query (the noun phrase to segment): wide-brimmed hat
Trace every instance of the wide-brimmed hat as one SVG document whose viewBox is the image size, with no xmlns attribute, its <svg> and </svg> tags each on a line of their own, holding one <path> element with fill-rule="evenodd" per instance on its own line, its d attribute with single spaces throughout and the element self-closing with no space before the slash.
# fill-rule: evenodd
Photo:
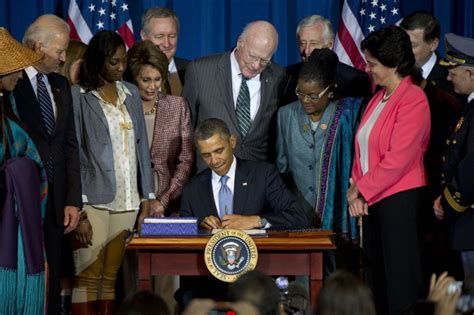
<svg viewBox="0 0 474 315">
<path fill-rule="evenodd" d="M 449 68 L 460 66 L 474 67 L 474 39 L 460 36 L 452 33 L 445 34 L 446 57 L 439 62 L 440 65 Z"/>
<path fill-rule="evenodd" d="M 20 70 L 32 65 L 42 59 L 42 55 L 36 53 L 30 49 L 26 47 L 14 39 L 5 28 L 0 27 L 0 77 Z"/>
</svg>

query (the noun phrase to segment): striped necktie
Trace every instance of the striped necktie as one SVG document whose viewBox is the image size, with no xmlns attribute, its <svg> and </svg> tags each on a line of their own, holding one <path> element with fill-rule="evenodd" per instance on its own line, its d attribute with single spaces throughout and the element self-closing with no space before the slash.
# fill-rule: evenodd
<svg viewBox="0 0 474 315">
<path fill-rule="evenodd" d="M 242 80 L 236 104 L 236 113 L 237 119 L 242 136 L 245 137 L 249 130 L 251 126 L 250 109 L 250 95 L 248 87 L 246 83 L 248 79 L 242 76 Z"/>
<path fill-rule="evenodd" d="M 52 102 L 44 81 L 44 74 L 40 73 L 36 74 L 37 80 L 37 95 L 40 106 L 41 114 L 42 118 L 48 134 L 50 137 L 53 135 L 55 128 L 55 120 Z M 53 183 L 54 176 L 54 172 L 52 154 L 50 152 L 50 156 L 46 164 L 47 168 L 47 173 L 49 182 Z"/>
</svg>

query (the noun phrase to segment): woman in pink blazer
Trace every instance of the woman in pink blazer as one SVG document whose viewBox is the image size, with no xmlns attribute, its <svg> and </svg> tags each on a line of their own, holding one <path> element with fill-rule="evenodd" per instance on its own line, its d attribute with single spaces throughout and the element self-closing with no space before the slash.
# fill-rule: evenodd
<svg viewBox="0 0 474 315">
<path fill-rule="evenodd" d="M 179 199 L 183 187 L 190 175 L 194 159 L 191 118 L 188 103 L 183 97 L 169 95 L 168 70 L 168 61 L 165 55 L 151 41 L 142 41 L 131 48 L 128 53 L 128 66 L 129 72 L 127 76 L 129 80 L 137 85 L 143 102 L 143 107 L 149 142 L 151 146 L 151 161 L 155 179 L 156 201 L 150 203 L 151 210 L 158 216 L 163 216 L 166 208 L 170 213 L 179 209 Z"/>
<path fill-rule="evenodd" d="M 348 194 L 350 216 L 363 216 L 363 247 L 367 280 L 373 291 L 378 314 L 408 314 L 410 308 L 417 298 L 421 280 L 421 270 L 417 234 L 417 215 L 419 210 L 421 187 L 427 184 L 423 161 L 428 144 L 430 132 L 430 117 L 429 106 L 424 92 L 412 82 L 412 78 L 420 75 L 419 70 L 414 68 L 415 62 L 409 37 L 401 28 L 395 26 L 374 31 L 362 42 L 361 46 L 367 61 L 366 71 L 372 75 L 374 82 L 382 88 L 373 96 L 366 109 L 357 132 L 355 142 L 355 156 L 353 165 L 351 185 Z"/>
</svg>

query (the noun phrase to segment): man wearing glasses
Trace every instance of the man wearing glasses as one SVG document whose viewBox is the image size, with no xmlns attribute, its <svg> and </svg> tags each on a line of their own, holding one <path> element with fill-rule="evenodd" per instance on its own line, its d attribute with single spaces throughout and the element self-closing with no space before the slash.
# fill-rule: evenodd
<svg viewBox="0 0 474 315">
<path fill-rule="evenodd" d="M 247 25 L 239 37 L 235 48 L 230 52 L 209 56 L 195 60 L 188 65 L 186 73 L 183 95 L 189 102 L 194 125 L 208 118 L 218 118 L 224 121 L 230 129 L 231 133 L 237 135 L 237 142 L 234 153 L 238 158 L 257 161 L 267 161 L 271 145 L 271 137 L 274 133 L 271 129 L 271 121 L 278 108 L 280 95 L 285 75 L 284 69 L 277 65 L 271 63 L 271 59 L 277 47 L 278 41 L 278 34 L 272 24 L 264 21 L 256 21 Z M 199 157 L 197 161 L 198 171 L 202 170 L 206 167 Z"/>
<path fill-rule="evenodd" d="M 338 59 L 335 53 L 327 48 L 314 50 L 302 66 L 294 93 L 298 100 L 283 107 L 278 111 L 277 122 L 277 167 L 298 198 L 311 221 L 313 227 L 334 231 L 339 253 L 346 253 L 342 255 L 324 251 L 324 274 L 328 275 L 337 268 L 345 267 L 355 270 L 357 265 L 357 255 L 351 255 L 346 252 L 350 244 L 356 243 L 358 234 L 355 219 L 348 216 L 347 200 L 343 198 L 347 191 L 351 168 L 354 134 L 357 124 L 357 119 L 362 100 L 354 98 L 336 98 L 336 80 Z M 336 259 L 337 255 L 345 259 Z M 353 261 L 346 260 L 351 257 Z"/>
<path fill-rule="evenodd" d="M 327 19 L 319 15 L 313 15 L 305 18 L 298 24 L 296 32 L 298 48 L 302 61 L 298 63 L 291 65 L 286 68 L 288 78 L 284 94 L 282 98 L 282 105 L 288 104 L 297 100 L 294 91 L 297 84 L 298 74 L 304 62 L 307 62 L 310 55 L 316 49 L 326 48 L 333 49 L 335 34 L 331 22 Z M 338 62 L 335 72 L 336 76 L 337 93 L 344 97 L 365 97 L 371 95 L 371 86 L 368 75 L 365 72 L 340 62 Z"/>
</svg>

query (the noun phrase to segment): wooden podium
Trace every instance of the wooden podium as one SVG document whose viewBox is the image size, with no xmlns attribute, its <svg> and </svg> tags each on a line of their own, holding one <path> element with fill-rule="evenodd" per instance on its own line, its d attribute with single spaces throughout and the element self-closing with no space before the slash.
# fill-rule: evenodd
<svg viewBox="0 0 474 315">
<path fill-rule="evenodd" d="M 258 249 L 258 258 L 257 269 L 267 274 L 276 276 L 285 275 L 308 275 L 310 280 L 310 296 L 311 304 L 315 305 L 316 296 L 322 285 L 323 266 L 322 257 L 322 250 L 336 249 L 331 239 L 332 233 L 327 231 L 316 231 L 295 233 L 291 232 L 274 232 L 270 231 L 267 237 L 257 236 L 253 238 Z M 198 236 L 194 237 L 179 237 L 133 238 L 126 249 L 138 252 L 138 288 L 142 290 L 152 290 L 152 276 L 157 275 L 210 275 L 204 261 L 204 249 L 210 236 Z"/>
</svg>

